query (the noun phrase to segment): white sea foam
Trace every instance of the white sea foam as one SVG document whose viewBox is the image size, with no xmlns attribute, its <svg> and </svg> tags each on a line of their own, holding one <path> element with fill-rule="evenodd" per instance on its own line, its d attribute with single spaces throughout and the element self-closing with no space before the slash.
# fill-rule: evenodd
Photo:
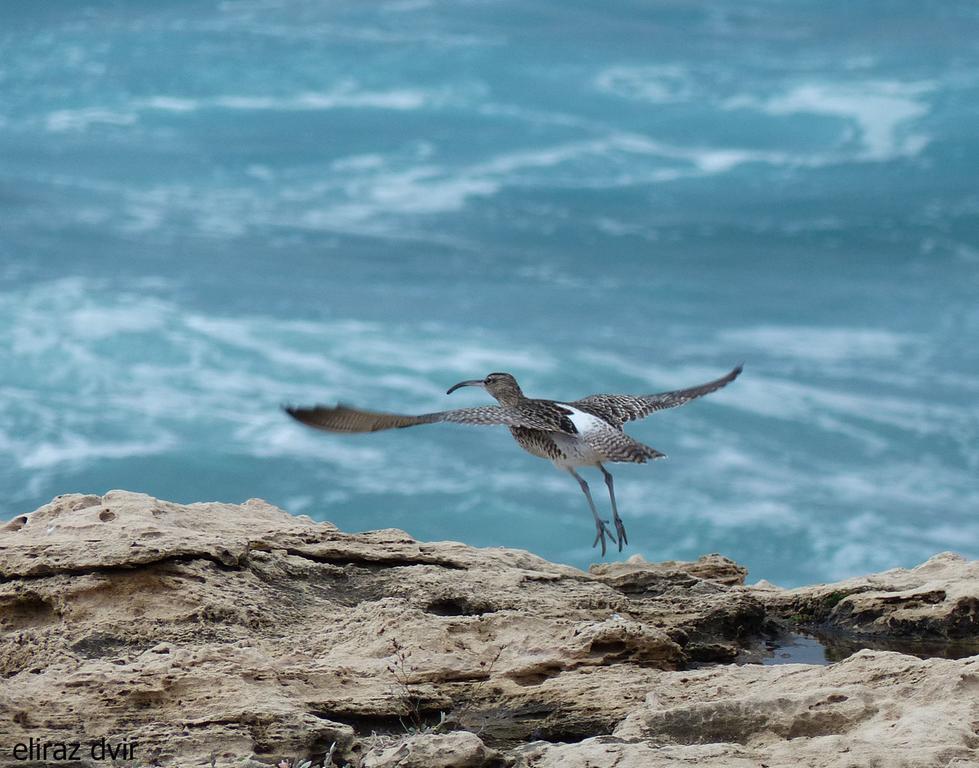
<svg viewBox="0 0 979 768">
<path fill-rule="evenodd" d="M 979 488 L 965 478 L 962 473 L 944 466 L 933 458 L 925 456 L 917 461 L 896 461 L 857 471 L 850 469 L 838 469 L 824 479 L 832 485 L 834 492 L 842 501 L 857 508 L 868 505 L 912 508 L 937 512 L 957 508 L 979 508 Z"/>
<path fill-rule="evenodd" d="M 781 93 L 765 97 L 749 94 L 721 96 L 716 88 L 708 87 L 706 78 L 679 64 L 659 65 L 620 65 L 601 70 L 593 79 L 593 85 L 598 91 L 626 99 L 660 105 L 696 100 L 701 105 L 711 105 L 719 111 L 750 109 L 774 116 L 802 114 L 822 115 L 846 120 L 855 130 L 858 150 L 847 150 L 846 134 L 841 135 L 835 144 L 818 151 L 798 152 L 783 152 L 776 150 L 761 153 L 733 148 L 717 148 L 716 170 L 724 171 L 750 159 L 779 164 L 817 165 L 850 160 L 879 161 L 918 155 L 930 143 L 927 134 L 914 128 L 915 123 L 930 111 L 925 97 L 937 88 L 932 81 L 859 80 L 805 82 L 790 86 Z M 712 169 L 709 163 L 703 169 L 709 173 Z"/>
<path fill-rule="evenodd" d="M 193 112 L 200 108 L 201 104 L 199 99 L 168 96 L 158 96 L 144 100 L 138 104 L 143 107 L 148 109 L 179 113 L 186 112 Z"/>
<path fill-rule="evenodd" d="M 651 184 L 727 172 L 749 162 L 793 163 L 792 157 L 775 152 L 672 145 L 633 133 L 611 132 L 601 136 L 500 152 L 463 164 L 439 163 L 436 150 L 424 144 L 390 154 L 375 153 L 338 159 L 320 169 L 273 171 L 265 167 L 249 166 L 244 173 L 263 184 L 242 184 L 240 179 L 217 185 L 171 184 L 135 190 L 107 182 L 85 186 L 104 195 L 121 196 L 124 216 L 116 218 L 116 227 L 130 234 L 144 234 L 174 221 L 188 220 L 203 234 L 220 237 L 238 237 L 257 227 L 293 228 L 445 242 L 467 248 L 460 236 L 428 229 L 423 218 L 461 210 L 477 198 L 494 196 L 513 187 L 542 185 L 602 189 Z M 297 101 L 292 97 L 231 97 L 222 104 L 243 109 L 271 109 L 301 105 L 326 108 L 342 99 L 368 102 L 373 99 L 352 88 L 350 93 Z M 185 113 L 217 102 L 162 97 L 146 102 L 147 107 Z M 105 216 L 120 206 L 101 208 Z"/>
<path fill-rule="evenodd" d="M 470 197 L 494 195 L 500 187 L 500 181 L 478 175 L 442 175 L 437 169 L 421 167 L 400 173 L 386 173 L 368 187 L 364 209 L 371 212 L 380 211 L 389 214 L 409 215 L 443 213 L 460 209 Z"/>
<path fill-rule="evenodd" d="M 42 441 L 27 448 L 19 455 L 18 464 L 24 470 L 42 470 L 65 464 L 83 464 L 102 459 L 122 459 L 137 456 L 145 456 L 162 454 L 175 447 L 178 443 L 173 436 L 165 434 L 159 435 L 150 440 L 112 441 L 94 440 L 79 434 L 61 434 L 56 441 Z"/>
<path fill-rule="evenodd" d="M 127 126 L 136 123 L 138 119 L 137 113 L 130 111 L 121 111 L 95 107 L 77 109 L 63 109 L 52 112 L 45 118 L 45 125 L 48 131 L 55 132 L 84 131 L 94 125 Z"/>
<path fill-rule="evenodd" d="M 75 278 L 57 282 L 64 292 L 56 298 L 64 311 L 64 326 L 52 327 L 50 323 L 44 323 L 44 309 L 28 307 L 22 316 L 25 322 L 16 323 L 10 330 L 11 352 L 16 355 L 28 355 L 35 356 L 59 348 L 67 341 L 82 342 L 86 340 L 100 340 L 123 334 L 143 333 L 158 330 L 165 321 L 168 308 L 163 304 L 152 299 L 140 300 L 134 296 L 122 296 L 118 306 L 102 306 L 91 302 L 73 308 L 70 304 L 74 298 L 82 298 L 79 293 L 84 282 Z M 75 347 L 75 352 L 80 351 L 81 347 Z"/>
<path fill-rule="evenodd" d="M 206 109 L 224 109 L 240 111 L 325 111 L 344 108 L 369 108 L 400 111 L 412 110 L 441 105 L 454 96 L 448 91 L 413 88 L 399 88 L 383 90 L 362 89 L 355 80 L 343 80 L 330 89 L 322 91 L 305 91 L 292 94 L 223 94 L 207 97 L 190 97 L 171 95 L 161 95 L 134 102 L 133 107 L 139 110 L 153 110 L 177 113 L 188 113 Z"/>
<path fill-rule="evenodd" d="M 950 427 L 962 418 L 962 410 L 939 402 L 923 401 L 912 396 L 885 392 L 857 394 L 832 385 L 819 386 L 765 375 L 756 371 L 752 376 L 743 377 L 739 382 L 739 397 L 725 400 L 730 406 L 763 415 L 795 421 L 803 421 L 819 424 L 831 431 L 850 425 L 882 425 L 896 428 L 918 436 L 929 435 L 947 435 Z"/>
<path fill-rule="evenodd" d="M 263 458 L 276 457 L 311 458 L 327 462 L 340 469 L 372 472 L 377 470 L 384 464 L 386 456 L 382 447 L 358 444 L 340 443 L 328 440 L 310 431 L 297 429 L 295 425 L 276 410 L 271 410 L 266 414 L 254 414 L 243 423 L 233 429 L 234 445 L 240 452 L 246 455 Z"/>
<path fill-rule="evenodd" d="M 263 330 L 255 324 L 232 318 L 216 318 L 197 315 L 185 317 L 184 323 L 187 328 L 209 337 L 231 347 L 256 353 L 266 361 L 277 366 L 285 366 L 294 371 L 299 370 L 324 374 L 337 374 L 339 367 L 320 354 L 296 351 L 288 348 L 281 338 L 275 338 L 274 333 L 268 334 L 271 338 L 262 338 Z"/>
<path fill-rule="evenodd" d="M 896 439 L 910 445 L 923 439 L 949 441 L 959 444 L 965 456 L 976 456 L 972 448 L 979 426 L 974 414 L 944 398 L 940 400 L 907 385 L 920 377 L 916 361 L 896 353 L 894 358 L 868 358 L 876 363 L 866 366 L 859 354 L 842 358 L 833 368 L 818 358 L 810 362 L 814 367 L 812 376 L 799 376 L 798 359 L 791 364 L 751 362 L 735 384 L 709 397 L 712 407 L 727 407 L 748 413 L 820 430 L 840 441 L 840 445 L 855 445 L 868 455 L 880 456 L 892 449 Z M 585 352 L 581 357 L 591 365 L 599 365 L 634 378 L 641 383 L 628 387 L 633 391 L 658 391 L 691 385 L 716 378 L 719 370 L 699 366 L 677 365 L 670 369 L 636 362 L 608 352 Z M 901 348 L 904 342 L 915 343 L 912 338 L 899 335 L 896 347 Z M 718 348 L 729 350 L 732 345 L 724 343 Z M 717 347 L 709 346 L 712 356 L 717 354 Z M 656 446 L 669 453 L 669 446 Z M 686 417 L 698 419 L 695 411 Z M 880 369 L 886 370 L 888 375 L 881 377 Z M 954 386 L 946 379 L 943 386 Z M 833 352 L 843 354 L 837 346 Z"/>
<path fill-rule="evenodd" d="M 746 95 L 731 97 L 722 105 L 728 109 L 754 108 L 772 115 L 813 114 L 837 117 L 851 122 L 858 130 L 862 149 L 855 158 L 876 161 L 918 155 L 930 141 L 926 134 L 913 130 L 914 122 L 929 112 L 929 108 L 923 97 L 935 89 L 935 83 L 868 80 L 839 83 L 820 82 L 800 84 L 781 94 L 763 99 Z"/>
<path fill-rule="evenodd" d="M 370 108 L 394 110 L 413 110 L 431 104 L 433 100 L 432 96 L 420 90 L 405 89 L 384 91 L 360 91 L 350 88 L 342 88 L 332 92 L 307 92 L 288 97 L 270 96 L 248 96 L 230 95 L 217 97 L 199 102 L 199 108 L 222 108 L 249 111 L 318 111 L 342 108 Z"/>
<path fill-rule="evenodd" d="M 0 406 L 0 453 L 23 469 L 57 471 L 58 467 L 179 450 L 189 435 L 220 453 L 240 453 L 261 458 L 304 456 L 350 473 L 350 482 L 362 489 L 399 483 L 396 475 L 372 476 L 386 454 L 376 445 L 337 444 L 295 427 L 279 412 L 279 403 L 370 399 L 429 409 L 444 406 L 444 388 L 458 379 L 480 375 L 502 366 L 544 371 L 554 365 L 548 354 L 532 349 L 513 351 L 492 338 L 466 337 L 436 327 L 403 333 L 362 321 L 294 322 L 261 317 L 216 317 L 184 310 L 165 299 L 114 291 L 97 282 L 75 278 L 34 286 L 25 294 L 0 296 L 0 316 L 11 328 L 3 352 L 32 383 L 31 390 L 4 385 L 4 406 Z M 30 440 L 14 437 L 8 420 L 14 407 L 34 424 Z M 88 393 L 102 404 L 97 411 L 64 403 L 66 382 L 70 382 L 71 399 L 83 404 Z M 435 475 L 417 487 L 432 490 L 441 482 Z M 213 425 L 209 433 L 199 434 L 198 422 Z M 143 337 L 135 346 L 125 339 L 135 333 Z"/>
<path fill-rule="evenodd" d="M 449 92 L 406 88 L 382 90 L 361 89 L 355 81 L 345 81 L 326 91 L 306 91 L 288 95 L 266 95 L 226 94 L 209 97 L 192 97 L 164 94 L 131 102 L 125 110 L 98 106 L 53 111 L 45 117 L 45 127 L 52 132 L 84 131 L 95 125 L 129 126 L 137 122 L 141 112 L 154 111 L 183 115 L 207 109 L 225 109 L 239 111 L 324 111 L 340 109 L 373 109 L 397 111 L 408 111 L 441 105 L 450 98 Z"/>
<path fill-rule="evenodd" d="M 734 329 L 722 331 L 719 336 L 721 342 L 739 350 L 756 350 L 770 356 L 803 359 L 818 362 L 836 362 L 856 360 L 896 358 L 922 343 L 922 339 L 918 336 L 881 329 L 863 328 L 792 326 L 758 326 L 749 328 Z"/>
<path fill-rule="evenodd" d="M 132 457 L 179 457 L 197 451 L 230 465 L 301 466 L 306 480 L 288 489 L 304 510 L 356 521 L 346 506 L 384 495 L 415 496 L 405 510 L 438 496 L 443 514 L 527 516 L 528 525 L 539 530 L 546 514 L 587 531 L 590 517 L 577 485 L 570 478 L 515 450 L 505 429 L 466 430 L 441 426 L 340 441 L 298 427 L 280 413 L 279 404 L 347 401 L 387 410 L 424 411 L 484 401 L 478 392 L 444 397 L 447 385 L 500 368 L 519 370 L 528 392 L 552 393 L 559 369 L 595 371 L 633 391 L 654 391 L 700 383 L 721 374 L 717 364 L 699 361 L 652 366 L 598 347 L 584 347 L 578 354 L 524 342 L 524 347 L 497 333 L 427 325 L 407 327 L 357 321 L 287 321 L 255 315 L 217 316 L 180 306 L 167 282 L 125 287 L 74 277 L 0 294 L 0 319 L 12 332 L 0 338 L 0 355 L 15 362 L 0 372 L 0 458 L 20 496 L 45 493 L 62 478 Z M 629 426 L 632 435 L 671 454 L 671 461 L 643 467 L 615 467 L 617 496 L 630 531 L 677 530 L 676 540 L 637 539 L 636 549 L 650 556 L 675 556 L 680 546 L 696 552 L 711 535 L 725 540 L 751 530 L 777 541 L 794 534 L 819 561 L 812 572 L 844 577 L 899 554 L 912 560 L 921 550 L 971 545 L 979 532 L 949 524 L 916 543 L 908 515 L 944 512 L 955 522 L 979 499 L 967 471 L 903 451 L 922 437 L 945 440 L 963 411 L 909 392 L 859 394 L 829 378 L 799 381 L 756 364 L 735 385 L 710 397 L 711 408 L 693 407 L 669 418 Z M 905 347 L 919 342 L 900 334 L 863 337 L 838 328 L 815 358 L 791 356 L 786 364 L 826 367 L 826 359 L 859 371 L 861 360 L 875 350 L 887 356 L 869 359 L 903 364 Z M 832 453 L 808 453 L 805 442 L 784 441 L 765 421 L 745 421 L 747 413 L 788 421 L 796 428 L 833 430 L 838 439 L 848 428 L 859 441 L 855 456 L 873 439 L 879 440 L 875 461 L 854 466 Z M 740 343 L 778 346 L 781 338 L 772 326 L 732 329 Z M 729 430 L 718 407 L 729 409 L 747 429 Z M 603 510 L 601 475 L 585 470 Z M 890 533 L 883 555 L 878 553 L 882 523 Z M 725 336 L 709 355 L 735 343 Z M 812 510 L 834 510 L 828 519 Z"/>
<path fill-rule="evenodd" d="M 673 146 L 638 135 L 617 133 L 605 137 L 505 152 L 468 165 L 448 166 L 428 162 L 405 169 L 393 169 L 388 159 L 377 155 L 343 160 L 332 169 L 345 175 L 339 186 L 345 199 L 339 202 L 317 203 L 320 198 L 336 199 L 336 186 L 319 182 L 290 188 L 282 197 L 305 202 L 306 210 L 292 217 L 291 224 L 304 228 L 379 233 L 412 217 L 459 211 L 474 198 L 493 196 L 508 188 L 538 184 L 600 189 L 670 181 L 680 178 L 723 173 L 746 162 L 787 162 L 779 153 Z M 576 166 L 595 160 L 607 162 L 612 170 L 607 174 L 574 174 Z M 653 167 L 633 169 L 635 156 L 651 160 Z M 566 167 L 568 180 L 563 183 L 554 170 Z M 632 169 L 616 170 L 617 165 Z"/>
<path fill-rule="evenodd" d="M 357 171 L 372 170 L 380 168 L 384 166 L 385 160 L 382 155 L 374 153 L 349 156 L 334 161 L 330 166 L 337 171 Z"/>
</svg>

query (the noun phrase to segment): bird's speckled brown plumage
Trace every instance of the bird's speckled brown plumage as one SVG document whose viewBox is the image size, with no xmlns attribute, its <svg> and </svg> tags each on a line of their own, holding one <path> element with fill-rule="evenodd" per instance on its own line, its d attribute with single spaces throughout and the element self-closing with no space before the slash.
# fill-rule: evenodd
<svg viewBox="0 0 979 768">
<path fill-rule="evenodd" d="M 620 428 L 625 422 L 644 418 L 657 411 L 680 406 L 691 400 L 711 393 L 725 386 L 736 378 L 743 371 L 740 364 L 725 376 L 705 384 L 691 388 L 654 394 L 637 396 L 616 394 L 596 394 L 571 402 L 574 406 L 600 417 L 607 422 Z"/>
<path fill-rule="evenodd" d="M 503 425 L 553 431 L 574 431 L 573 424 L 567 421 L 566 411 L 556 407 L 549 401 L 526 401 L 509 406 L 485 406 L 436 412 L 414 416 L 357 409 L 341 404 L 334 407 L 316 405 L 311 408 L 284 407 L 287 413 L 308 426 L 332 432 L 352 433 L 371 432 L 441 422 L 459 423 L 477 425 Z"/>
</svg>

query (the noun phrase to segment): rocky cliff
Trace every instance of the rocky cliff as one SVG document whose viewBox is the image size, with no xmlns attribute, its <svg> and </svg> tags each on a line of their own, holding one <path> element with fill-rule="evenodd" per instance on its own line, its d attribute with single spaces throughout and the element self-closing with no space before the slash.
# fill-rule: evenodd
<svg viewBox="0 0 979 768">
<path fill-rule="evenodd" d="M 795 590 L 744 584 L 746 570 L 716 554 L 691 563 L 625 563 L 596 566 L 588 573 L 513 550 L 472 548 L 455 542 L 421 543 L 394 529 L 351 535 L 259 502 L 180 505 L 118 490 L 102 496 L 66 495 L 0 529 L 0 765 L 105 765 L 113 753 L 119 765 L 276 765 L 302 759 L 365 768 L 446 768 L 711 765 L 720 766 L 979 766 L 979 626 L 979 564 L 946 552 L 913 569 Z M 800 629 L 824 639 L 837 663 L 822 665 L 740 663 L 767 660 Z"/>
</svg>

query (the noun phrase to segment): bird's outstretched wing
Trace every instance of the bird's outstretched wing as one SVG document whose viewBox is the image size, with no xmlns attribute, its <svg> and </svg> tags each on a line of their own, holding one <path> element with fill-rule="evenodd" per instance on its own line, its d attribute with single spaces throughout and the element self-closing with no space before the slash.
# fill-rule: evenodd
<svg viewBox="0 0 979 768">
<path fill-rule="evenodd" d="M 573 431 L 573 427 L 556 408 L 553 413 L 546 411 L 536 413 L 529 409 L 494 406 L 486 406 L 458 409 L 413 416 L 357 409 L 342 404 L 332 407 L 319 405 L 309 408 L 283 407 L 289 415 L 308 426 L 327 431 L 345 433 L 362 433 L 442 422 L 447 422 L 478 425 L 504 425 L 552 431 Z"/>
<path fill-rule="evenodd" d="M 570 403 L 575 407 L 593 414 L 620 428 L 625 422 L 644 418 L 656 411 L 680 406 L 691 400 L 711 393 L 723 387 L 735 379 L 742 372 L 742 365 L 738 366 L 723 377 L 697 387 L 648 395 L 595 394 Z"/>
</svg>

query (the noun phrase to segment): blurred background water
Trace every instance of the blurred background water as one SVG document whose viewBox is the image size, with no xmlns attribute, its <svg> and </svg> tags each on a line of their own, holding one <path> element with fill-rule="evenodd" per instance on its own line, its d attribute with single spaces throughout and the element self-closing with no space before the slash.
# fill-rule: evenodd
<svg viewBox="0 0 979 768">
<path fill-rule="evenodd" d="M 634 552 L 659 560 L 719 551 L 747 564 L 752 576 L 790 585 L 918 562 L 943 549 L 979 557 L 979 7 L 973 2 L 579 2 L 551 0 L 328 2 L 294 0 L 4 3 L 0 8 L 0 518 L 31 510 L 57 494 L 126 488 L 180 501 L 260 498 L 351 530 L 398 526 L 419 538 L 518 547 L 583 567 L 597 558 L 590 515 L 575 481 L 517 448 L 504 428 L 435 427 L 351 437 L 313 433 L 283 417 L 279 404 L 338 401 L 411 413 L 484 402 L 484 392 L 443 393 L 458 380 L 509 369 L 532 395 L 569 399 L 598 391 L 648 392 L 700 384 L 745 361 L 744 376 L 721 393 L 633 425 L 630 434 L 670 455 L 665 463 L 616 467 L 617 491 Z M 600 474 L 585 472 L 605 505 Z"/>
</svg>

